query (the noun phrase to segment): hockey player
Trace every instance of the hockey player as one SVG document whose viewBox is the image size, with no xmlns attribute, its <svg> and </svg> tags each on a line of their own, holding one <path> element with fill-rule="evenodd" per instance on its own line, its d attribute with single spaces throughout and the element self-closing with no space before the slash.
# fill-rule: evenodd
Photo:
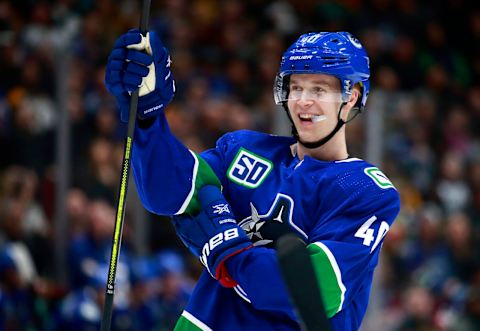
<svg viewBox="0 0 480 331">
<path fill-rule="evenodd" d="M 175 93 L 168 52 L 152 31 L 144 38 L 135 29 L 118 38 L 108 61 L 106 76 L 107 89 L 117 98 L 123 120 L 128 118 L 129 93 L 140 86 L 137 124 L 132 156 L 133 172 L 139 194 L 145 207 L 151 212 L 163 215 L 173 215 L 177 234 L 206 267 L 187 306 L 174 330 L 300 330 L 278 268 L 273 245 L 278 236 L 288 231 L 295 233 L 305 241 L 318 278 L 327 316 L 334 330 L 358 330 L 367 307 L 372 278 L 383 240 L 399 210 L 399 195 L 390 180 L 376 167 L 360 159 L 348 156 L 344 124 L 365 108 L 369 90 L 369 59 L 360 42 L 347 32 L 304 34 L 284 53 L 274 85 L 274 96 L 276 103 L 283 106 L 292 123 L 294 137 L 283 137 L 245 130 L 226 134 L 218 140 L 216 147 L 197 155 L 189 150 L 170 133 L 163 111 Z"/>
</svg>

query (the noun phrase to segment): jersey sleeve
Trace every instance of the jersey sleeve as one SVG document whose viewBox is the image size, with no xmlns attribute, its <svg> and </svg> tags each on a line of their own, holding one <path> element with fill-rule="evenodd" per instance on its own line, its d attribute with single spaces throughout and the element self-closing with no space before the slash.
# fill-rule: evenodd
<svg viewBox="0 0 480 331">
<path fill-rule="evenodd" d="M 210 166 L 213 171 L 223 187 L 227 186 L 227 180 L 226 175 L 227 171 L 226 160 L 226 156 L 235 143 L 234 134 L 232 133 L 227 133 L 218 139 L 215 147 L 200 153 L 200 157 Z"/>
<path fill-rule="evenodd" d="M 199 209 L 199 205 L 196 199 L 196 192 L 199 187 L 208 184 L 221 186 L 217 176 L 210 165 L 200 156 L 191 151 L 178 140 L 171 132 L 164 114 L 162 112 L 149 127 L 141 127 L 137 126 L 133 143 L 132 154 L 132 164 L 133 174 L 139 196 L 145 208 L 151 212 L 162 215 L 170 215 L 186 213 L 196 213 Z M 206 153 L 210 156 L 209 161 L 218 169 L 221 158 L 214 159 L 215 152 Z"/>
<path fill-rule="evenodd" d="M 307 248 L 310 254 L 323 298 L 326 311 L 329 318 L 341 312 L 344 308 L 353 304 L 359 315 L 363 316 L 367 306 L 374 268 L 377 266 L 380 250 L 383 240 L 399 211 L 400 205 L 398 193 L 393 186 L 384 189 L 377 187 L 366 186 L 366 182 L 357 186 L 363 192 L 351 191 L 338 192 L 324 202 L 334 207 L 329 212 L 318 216 L 319 220 L 309 234 L 309 244 Z"/>
</svg>

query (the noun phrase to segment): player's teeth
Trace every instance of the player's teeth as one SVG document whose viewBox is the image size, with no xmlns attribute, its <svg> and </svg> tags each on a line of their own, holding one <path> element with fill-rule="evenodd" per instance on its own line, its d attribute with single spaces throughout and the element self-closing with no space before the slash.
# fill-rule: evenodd
<svg viewBox="0 0 480 331">
<path fill-rule="evenodd" d="M 298 116 L 302 119 L 311 119 L 313 115 L 309 114 L 301 114 Z"/>
<path fill-rule="evenodd" d="M 318 122 L 322 121 L 326 119 L 326 117 L 325 115 L 321 115 L 305 114 L 299 114 L 300 119 L 305 120 L 310 120 L 313 122 Z"/>
<path fill-rule="evenodd" d="M 322 121 L 326 119 L 326 116 L 324 115 L 316 115 L 312 116 L 312 122 L 318 122 Z"/>
</svg>

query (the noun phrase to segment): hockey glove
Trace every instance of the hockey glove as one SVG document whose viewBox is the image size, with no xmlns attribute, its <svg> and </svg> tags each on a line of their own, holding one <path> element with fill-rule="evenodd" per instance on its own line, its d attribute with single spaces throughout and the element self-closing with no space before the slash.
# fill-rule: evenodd
<svg viewBox="0 0 480 331">
<path fill-rule="evenodd" d="M 120 109 L 121 120 L 128 123 L 130 96 L 133 91 L 139 88 L 138 117 L 142 119 L 155 116 L 158 112 L 163 110 L 172 99 L 175 91 L 174 81 L 170 68 L 171 61 L 168 52 L 154 32 L 148 32 L 146 37 L 142 36 L 137 28 L 119 37 L 116 42 L 109 56 L 106 68 L 105 84 L 109 92 L 116 97 L 117 103 Z"/>
<path fill-rule="evenodd" d="M 183 215 L 173 217 L 173 223 L 178 235 L 190 251 L 199 258 L 201 262 L 212 276 L 220 281 L 221 284 L 226 287 L 233 287 L 237 283 L 229 276 L 224 263 L 228 258 L 237 254 L 246 249 L 252 247 L 252 244 L 242 229 L 236 223 L 230 206 L 221 193 L 218 187 L 211 185 L 206 185 L 199 190 L 198 195 L 202 210 L 198 215 L 194 217 Z"/>
</svg>

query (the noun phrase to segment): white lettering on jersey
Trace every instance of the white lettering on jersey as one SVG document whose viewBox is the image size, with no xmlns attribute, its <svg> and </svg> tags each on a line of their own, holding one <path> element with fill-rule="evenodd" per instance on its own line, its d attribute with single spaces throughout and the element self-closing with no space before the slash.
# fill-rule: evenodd
<svg viewBox="0 0 480 331">
<path fill-rule="evenodd" d="M 363 239 L 363 245 L 370 247 L 373 241 L 376 240 L 371 248 L 370 253 L 374 251 L 389 230 L 389 224 L 383 220 L 381 223 L 377 234 L 375 238 L 375 230 L 371 227 L 373 223 L 377 220 L 377 216 L 373 216 L 366 220 L 362 225 L 356 232 L 354 236 Z"/>
</svg>

